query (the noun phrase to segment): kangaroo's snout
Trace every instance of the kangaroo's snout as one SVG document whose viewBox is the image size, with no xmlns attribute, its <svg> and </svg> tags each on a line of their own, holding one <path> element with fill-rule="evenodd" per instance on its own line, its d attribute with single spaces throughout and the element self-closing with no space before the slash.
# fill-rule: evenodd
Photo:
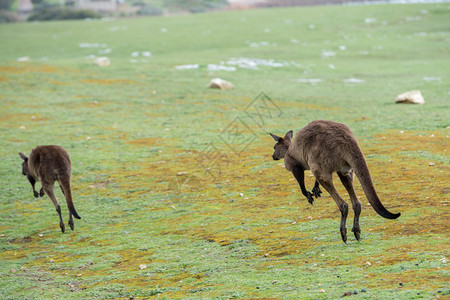
<svg viewBox="0 0 450 300">
<path fill-rule="evenodd" d="M 273 154 L 272 156 L 273 160 L 279 160 L 279 158 L 276 158 Z"/>
</svg>

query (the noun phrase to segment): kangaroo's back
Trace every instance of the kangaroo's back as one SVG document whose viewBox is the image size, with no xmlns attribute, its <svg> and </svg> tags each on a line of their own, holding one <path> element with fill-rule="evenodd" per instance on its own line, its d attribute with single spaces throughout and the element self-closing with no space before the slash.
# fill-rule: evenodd
<svg viewBox="0 0 450 300">
<path fill-rule="evenodd" d="M 31 173 L 41 180 L 53 181 L 70 180 L 71 176 L 71 162 L 68 154 L 62 147 L 53 145 L 47 146 L 39 146 L 33 149 L 30 155 L 28 163 L 29 168 Z"/>
<path fill-rule="evenodd" d="M 351 131 L 346 125 L 332 121 L 321 120 L 317 120 L 312 122 L 297 132 L 288 152 L 293 157 L 309 169 L 310 165 L 320 163 L 321 167 L 331 172 L 337 171 L 343 168 L 349 167 L 347 162 L 344 157 L 351 156 L 357 152 L 361 152 L 355 137 Z"/>
</svg>

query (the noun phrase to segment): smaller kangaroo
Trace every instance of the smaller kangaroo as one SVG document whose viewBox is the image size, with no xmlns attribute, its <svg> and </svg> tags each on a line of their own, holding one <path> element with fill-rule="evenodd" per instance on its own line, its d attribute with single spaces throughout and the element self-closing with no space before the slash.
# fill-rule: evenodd
<svg viewBox="0 0 450 300">
<path fill-rule="evenodd" d="M 54 204 L 60 220 L 60 227 L 62 232 L 65 233 L 65 228 L 61 213 L 61 208 L 57 201 L 53 192 L 54 182 L 58 181 L 61 189 L 66 199 L 69 210 L 69 219 L 68 223 L 73 231 L 74 229 L 74 222 L 72 216 L 80 220 L 81 218 L 76 211 L 73 203 L 70 185 L 71 175 L 71 162 L 68 154 L 61 146 L 49 145 L 47 146 L 38 146 L 31 151 L 29 158 L 19 152 L 20 157 L 23 159 L 22 168 L 22 174 L 26 176 L 31 184 L 33 191 L 33 193 L 36 198 L 44 196 L 44 193 L 48 195 Z M 36 181 L 40 181 L 42 186 L 39 193 L 35 190 L 35 185 Z"/>
<path fill-rule="evenodd" d="M 289 130 L 283 138 L 270 134 L 276 142 L 274 149 L 273 159 L 278 160 L 284 158 L 286 169 L 292 172 L 299 184 L 302 193 L 307 199 L 309 203 L 313 204 L 314 198 L 320 197 L 322 192 L 318 184 L 323 186 L 335 201 L 341 213 L 340 231 L 342 239 L 346 244 L 347 238 L 346 220 L 348 213 L 348 204 L 343 200 L 334 187 L 331 173 L 336 172 L 349 195 L 355 215 L 352 231 L 359 242 L 361 231 L 359 221 L 361 210 L 361 203 L 356 196 L 353 186 L 353 169 L 358 178 L 365 194 L 370 204 L 379 215 L 388 219 L 397 219 L 401 213 L 394 214 L 388 211 L 382 204 L 377 195 L 363 154 L 352 132 L 346 125 L 331 121 L 317 120 L 310 123 L 302 129 L 298 131 L 292 143 L 293 132 Z M 306 190 L 304 180 L 304 170 L 311 170 L 316 180 L 313 188 L 310 192 Z"/>
</svg>

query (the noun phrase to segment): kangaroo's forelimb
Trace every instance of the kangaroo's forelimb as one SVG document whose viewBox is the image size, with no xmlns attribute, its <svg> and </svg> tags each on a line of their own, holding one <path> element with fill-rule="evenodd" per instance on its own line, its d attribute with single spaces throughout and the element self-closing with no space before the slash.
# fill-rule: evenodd
<svg viewBox="0 0 450 300">
<path fill-rule="evenodd" d="M 313 188 L 311 192 L 315 198 L 317 198 L 321 197 L 322 192 L 319 186 L 319 182 L 316 180 Z"/>
<path fill-rule="evenodd" d="M 29 175 L 27 175 L 27 178 L 30 183 L 32 187 L 34 197 L 37 198 L 39 197 L 39 193 L 36 191 L 35 186 L 36 181 L 33 176 Z"/>
<path fill-rule="evenodd" d="M 312 205 L 314 201 L 313 194 L 312 194 L 308 191 L 306 189 L 304 181 L 304 170 L 301 166 L 297 164 L 292 168 L 292 172 L 294 176 L 299 184 L 302 194 L 307 198 L 308 202 Z"/>
</svg>

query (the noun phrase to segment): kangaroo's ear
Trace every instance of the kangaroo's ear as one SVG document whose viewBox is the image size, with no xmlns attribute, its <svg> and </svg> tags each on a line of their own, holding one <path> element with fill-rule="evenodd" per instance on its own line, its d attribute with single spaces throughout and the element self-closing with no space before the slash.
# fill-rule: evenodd
<svg viewBox="0 0 450 300">
<path fill-rule="evenodd" d="M 25 155 L 19 152 L 20 157 L 25 161 L 29 160 L 28 159 Z"/>
<path fill-rule="evenodd" d="M 291 140 L 293 136 L 293 131 L 291 130 L 287 132 L 284 138 L 289 138 L 287 139 Z"/>
<path fill-rule="evenodd" d="M 270 134 L 272 137 L 276 142 L 280 142 L 282 139 L 282 138 L 278 136 L 271 133 Z"/>
</svg>

